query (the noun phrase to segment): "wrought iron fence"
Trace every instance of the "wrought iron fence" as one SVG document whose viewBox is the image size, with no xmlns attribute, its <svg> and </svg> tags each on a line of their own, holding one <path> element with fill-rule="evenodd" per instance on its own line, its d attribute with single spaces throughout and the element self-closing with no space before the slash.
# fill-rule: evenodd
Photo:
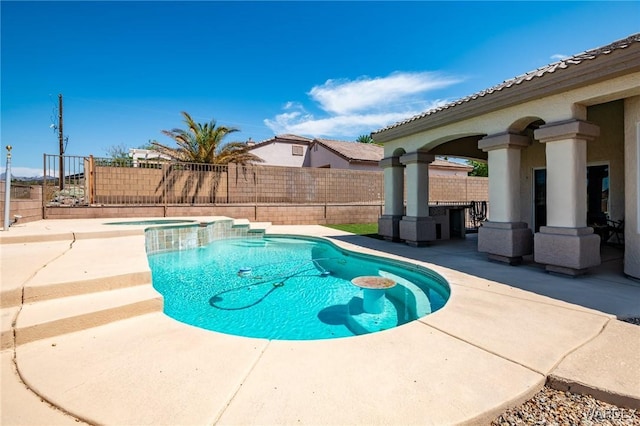
<svg viewBox="0 0 640 426">
<path fill-rule="evenodd" d="M 59 155 L 44 155 L 45 188 L 43 200 L 46 206 L 152 205 L 177 205 L 184 204 L 199 205 L 214 204 L 277 203 L 307 204 L 330 203 L 356 203 L 378 205 L 384 203 L 383 176 L 381 172 L 310 168 L 298 168 L 252 165 L 219 165 L 138 160 L 64 156 L 62 162 Z"/>
<path fill-rule="evenodd" d="M 183 163 L 155 160 L 119 159 L 73 156 L 44 155 L 43 203 L 45 207 L 110 206 L 241 205 L 303 204 L 323 204 L 384 205 L 384 179 L 382 171 L 365 171 L 337 169 L 281 167 L 256 165 L 216 165 L 197 163 Z M 464 208 L 466 230 L 475 230 L 488 217 L 488 203 L 484 201 L 430 201 L 430 207 Z"/>
<path fill-rule="evenodd" d="M 86 200 L 85 195 L 86 191 L 85 166 L 86 161 L 85 157 L 50 155 L 44 154 L 44 163 L 43 202 L 47 205 L 51 206 L 62 205 L 86 205 Z"/>
</svg>

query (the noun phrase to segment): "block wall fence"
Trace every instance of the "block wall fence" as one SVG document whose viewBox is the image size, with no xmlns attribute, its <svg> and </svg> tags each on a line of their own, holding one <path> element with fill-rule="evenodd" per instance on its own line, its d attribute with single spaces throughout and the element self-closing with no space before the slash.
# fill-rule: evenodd
<svg viewBox="0 0 640 426">
<path fill-rule="evenodd" d="M 21 216 L 16 223 L 24 223 L 43 219 L 43 205 L 42 186 L 36 185 L 26 187 L 22 187 L 20 196 L 17 197 L 13 187 L 12 190 L 10 205 L 10 221 L 14 220 L 16 215 Z M 5 181 L 0 181 L 0 226 L 3 226 L 5 207 Z"/>
<path fill-rule="evenodd" d="M 51 185 L 43 187 L 33 185 L 31 198 L 27 200 L 11 199 L 11 215 L 20 214 L 22 222 L 43 219 L 115 218 L 201 216 L 225 216 L 240 219 L 286 225 L 307 224 L 375 223 L 384 211 L 384 180 L 382 171 L 359 171 L 353 170 L 259 166 L 244 169 L 233 165 L 227 167 L 204 165 L 189 167 L 165 164 L 160 167 L 113 167 L 95 164 L 91 167 L 85 157 L 78 168 L 86 172 L 77 174 L 82 178 L 65 183 L 63 192 Z M 488 178 L 457 176 L 429 176 L 430 203 L 488 201 Z M 70 193 L 75 194 L 73 198 L 62 196 Z"/>
</svg>

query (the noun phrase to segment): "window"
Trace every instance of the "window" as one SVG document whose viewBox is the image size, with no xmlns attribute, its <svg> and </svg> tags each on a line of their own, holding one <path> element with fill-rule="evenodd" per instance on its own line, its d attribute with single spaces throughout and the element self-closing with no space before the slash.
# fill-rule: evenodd
<svg viewBox="0 0 640 426">
<path fill-rule="evenodd" d="M 292 155 L 295 156 L 302 156 L 303 154 L 303 146 L 295 145 L 293 145 L 292 148 Z"/>
<path fill-rule="evenodd" d="M 546 213 L 546 169 L 534 169 L 533 174 L 534 172 L 534 232 L 539 232 L 541 226 L 546 226 L 547 222 Z"/>
</svg>

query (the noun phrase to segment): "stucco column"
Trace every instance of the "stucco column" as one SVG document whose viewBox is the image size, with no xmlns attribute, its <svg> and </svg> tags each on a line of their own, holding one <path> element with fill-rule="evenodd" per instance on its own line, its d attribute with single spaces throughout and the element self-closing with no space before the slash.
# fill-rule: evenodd
<svg viewBox="0 0 640 426">
<path fill-rule="evenodd" d="M 404 212 L 404 167 L 400 162 L 399 157 L 389 157 L 383 159 L 379 162 L 379 166 L 383 168 L 384 178 L 384 212 L 378 221 L 378 232 L 385 240 L 396 241 L 400 241 L 399 232 L 399 224 Z"/>
<path fill-rule="evenodd" d="M 405 165 L 407 194 L 407 202 L 406 215 L 402 217 L 399 228 L 400 234 L 400 239 L 404 240 L 407 244 L 417 246 L 424 245 L 431 241 L 436 240 L 436 225 L 433 219 L 429 217 L 429 164 L 435 160 L 435 156 L 424 152 L 417 151 L 415 152 L 406 154 L 400 157 L 400 162 Z"/>
<path fill-rule="evenodd" d="M 584 273 L 590 267 L 600 265 L 600 239 L 598 235 L 593 234 L 593 229 L 586 226 L 587 214 L 587 179 L 586 175 L 587 165 L 587 141 L 594 140 L 599 134 L 599 126 L 588 122 L 579 120 L 571 120 L 542 126 L 534 132 L 535 138 L 546 145 L 547 181 L 546 187 L 547 199 L 547 226 L 543 226 L 534 238 L 534 258 L 536 262 L 545 264 L 548 271 L 576 275 Z"/>
<path fill-rule="evenodd" d="M 478 230 L 478 251 L 487 253 L 490 259 L 515 264 L 522 262 L 522 256 L 532 254 L 533 244 L 533 235 L 527 224 L 521 221 L 520 206 L 520 177 L 521 149 L 529 146 L 531 142 L 529 137 L 522 135 L 507 133 L 503 133 L 485 137 L 479 141 L 478 147 L 488 153 L 489 179 L 489 202 L 490 208 L 489 221 L 485 222 Z"/>
</svg>

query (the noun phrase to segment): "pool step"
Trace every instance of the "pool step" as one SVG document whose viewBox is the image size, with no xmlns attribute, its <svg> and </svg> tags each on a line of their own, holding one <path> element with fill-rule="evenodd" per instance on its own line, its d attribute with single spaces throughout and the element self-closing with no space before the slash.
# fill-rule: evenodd
<svg viewBox="0 0 640 426">
<path fill-rule="evenodd" d="M 110 323 L 116 321 L 148 313 L 163 311 L 163 302 L 162 297 L 150 284 L 78 295 L 30 303 L 25 303 L 19 315 L 15 329 L 16 337 L 16 346 L 41 339 L 82 330 Z M 5 321 L 3 315 L 3 344 L 5 344 Z"/>
<path fill-rule="evenodd" d="M 0 309 L 1 321 L 0 346 L 0 350 L 4 350 L 12 347 L 13 343 L 13 331 L 11 327 L 12 322 L 19 310 L 19 307 L 11 307 L 7 308 Z"/>
<path fill-rule="evenodd" d="M 145 239 L 144 235 L 121 237 L 78 239 L 59 256 L 45 263 L 35 264 L 33 270 L 33 275 L 24 283 L 23 303 L 38 302 L 47 300 L 143 285 L 151 282 L 151 272 L 148 265 L 147 256 L 144 249 Z"/>
<path fill-rule="evenodd" d="M 48 283 L 27 284 L 24 288 L 24 302 L 27 303 L 63 298 L 80 295 L 96 293 L 145 285 L 151 281 L 151 272 L 148 270 L 139 270 L 141 271 L 82 280 L 82 279 L 72 281 L 48 284 Z"/>
<path fill-rule="evenodd" d="M 163 297 L 153 289 L 145 246 L 144 229 L 138 229 L 60 234 L 28 245 L 29 239 L 2 242 L 22 244 L 2 244 L 3 258 L 9 260 L 2 265 L 3 289 L 0 293 L 2 320 L 0 347 L 4 349 L 13 347 L 15 334 L 15 344 L 19 345 L 41 339 L 69 333 L 152 312 L 161 312 L 163 308 Z M 247 233 L 263 233 L 271 224 L 267 222 L 252 223 L 246 220 L 232 221 L 234 227 L 247 228 Z M 17 315 L 15 331 L 12 324 Z"/>
</svg>

